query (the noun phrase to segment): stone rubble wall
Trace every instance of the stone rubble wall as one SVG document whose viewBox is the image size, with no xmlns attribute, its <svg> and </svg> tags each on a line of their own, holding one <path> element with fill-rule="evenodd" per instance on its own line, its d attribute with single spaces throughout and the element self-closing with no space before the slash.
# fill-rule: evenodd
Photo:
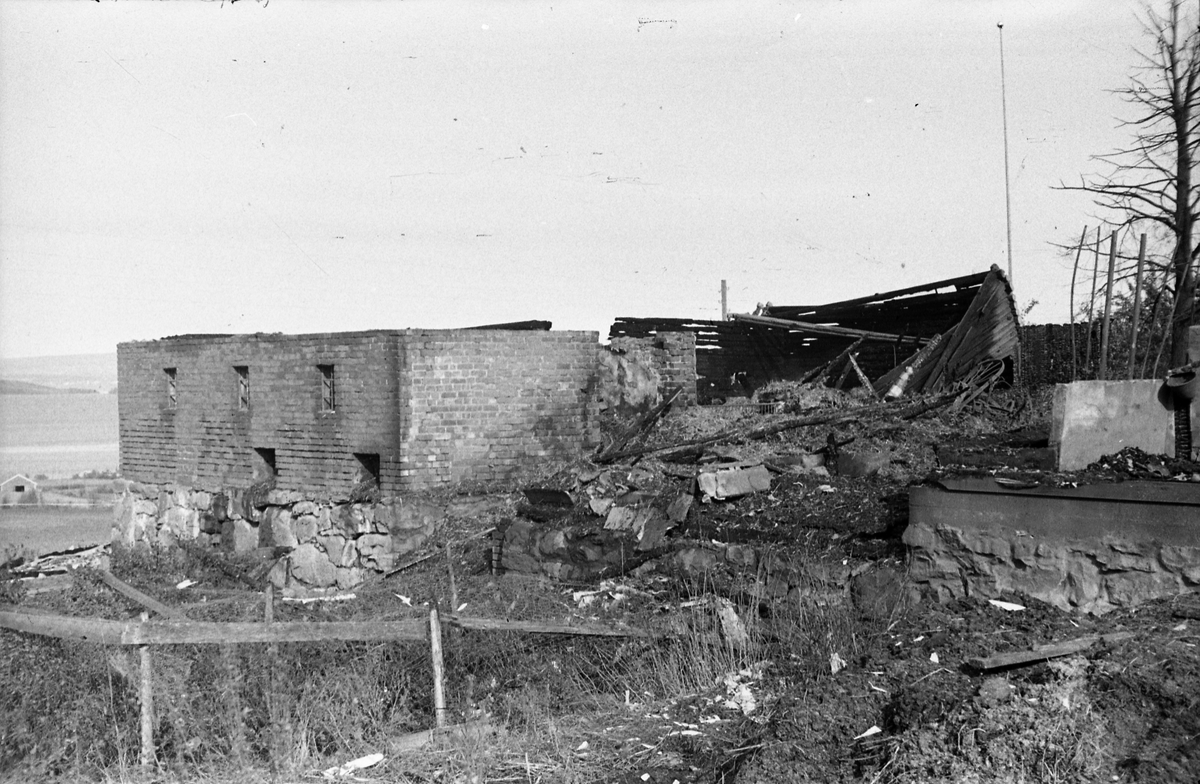
<svg viewBox="0 0 1200 784">
<path fill-rule="evenodd" d="M 968 596 L 992 597 L 1016 593 L 1030 596 L 1065 610 L 1076 610 L 1100 614 L 1119 607 L 1131 607 L 1153 598 L 1200 590 L 1200 547 L 1108 535 L 1094 539 L 1054 538 L 994 525 L 981 529 L 942 524 L 910 523 L 903 540 L 912 548 L 910 577 L 918 591 L 942 602 Z"/>
<path fill-rule="evenodd" d="M 466 497 L 447 503 L 411 499 L 388 498 L 372 503 L 361 503 L 307 500 L 297 492 L 241 490 L 218 493 L 175 485 L 152 485 L 128 482 L 115 508 L 112 542 L 133 548 L 172 546 L 183 540 L 232 553 L 245 553 L 261 548 L 291 548 L 268 576 L 277 587 L 293 586 L 350 588 L 362 582 L 368 574 L 392 570 L 404 556 L 421 548 L 446 517 L 478 515 L 498 502 L 479 497 Z"/>
<path fill-rule="evenodd" d="M 690 332 L 659 332 L 656 336 L 643 338 L 623 337 L 611 338 L 608 348 L 602 348 L 602 369 L 604 364 L 603 353 L 622 355 L 648 370 L 659 379 L 659 395 L 666 394 L 676 389 L 682 390 L 674 405 L 681 406 L 697 405 L 696 335 Z"/>
</svg>

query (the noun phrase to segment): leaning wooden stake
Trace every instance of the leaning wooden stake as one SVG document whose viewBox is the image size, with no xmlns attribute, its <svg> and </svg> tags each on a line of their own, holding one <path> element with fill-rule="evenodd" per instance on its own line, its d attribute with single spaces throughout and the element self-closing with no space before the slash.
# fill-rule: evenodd
<svg viewBox="0 0 1200 784">
<path fill-rule="evenodd" d="M 446 713 L 444 689 L 444 667 L 441 637 L 441 629 L 438 610 L 435 606 L 430 612 L 430 630 L 431 652 L 434 686 L 434 700 L 436 727 L 441 728 L 446 727 Z"/>
</svg>

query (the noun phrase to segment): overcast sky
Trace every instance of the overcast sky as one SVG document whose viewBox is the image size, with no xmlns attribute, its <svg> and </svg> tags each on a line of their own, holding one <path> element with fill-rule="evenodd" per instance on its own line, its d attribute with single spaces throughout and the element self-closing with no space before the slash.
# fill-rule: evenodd
<svg viewBox="0 0 1200 784">
<path fill-rule="evenodd" d="M 998 22 L 1004 22 L 1016 296 L 1035 322 L 1066 321 L 1071 265 L 1049 243 L 1072 243 L 1098 213 L 1085 196 L 1050 189 L 1097 168 L 1088 158 L 1123 143 L 1121 101 L 1105 91 L 1126 84 L 1140 32 L 1135 1 L 1003 0 L 610 3 L 287 2 L 64 3 L 0 0 L 0 357 L 112 352 L 117 342 L 199 332 L 315 332 L 380 328 L 447 327 L 536 318 L 562 329 L 606 330 L 615 316 L 719 317 L 719 280 L 728 279 L 731 311 L 751 311 L 757 303 L 822 303 L 1007 265 Z"/>
</svg>

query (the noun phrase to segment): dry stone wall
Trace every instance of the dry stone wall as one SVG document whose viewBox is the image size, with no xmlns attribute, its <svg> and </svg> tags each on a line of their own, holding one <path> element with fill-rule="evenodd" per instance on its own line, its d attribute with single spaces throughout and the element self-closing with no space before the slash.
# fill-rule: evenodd
<svg viewBox="0 0 1200 784">
<path fill-rule="evenodd" d="M 1066 538 L 1034 535 L 1014 528 L 994 527 L 979 530 L 969 526 L 911 524 L 903 537 L 912 550 L 910 578 L 920 591 L 942 602 L 971 595 L 989 597 L 1015 593 L 1030 596 L 1063 609 L 1101 614 L 1118 607 L 1131 607 L 1153 598 L 1200 590 L 1200 546 L 1165 544 L 1152 538 L 1110 535 L 1094 538 Z"/>
<path fill-rule="evenodd" d="M 296 492 L 243 490 L 216 493 L 173 485 L 162 486 L 128 482 L 116 506 L 113 541 L 134 549 L 170 546 L 182 540 L 192 540 L 203 546 L 235 553 L 246 553 L 262 548 L 283 548 L 286 552 L 269 575 L 276 587 L 292 586 L 349 588 L 361 582 L 367 574 L 391 571 L 403 557 L 423 547 L 436 526 L 448 518 L 481 515 L 498 503 L 483 497 L 459 497 L 445 502 L 416 498 L 389 498 L 377 502 L 313 501 Z"/>
</svg>

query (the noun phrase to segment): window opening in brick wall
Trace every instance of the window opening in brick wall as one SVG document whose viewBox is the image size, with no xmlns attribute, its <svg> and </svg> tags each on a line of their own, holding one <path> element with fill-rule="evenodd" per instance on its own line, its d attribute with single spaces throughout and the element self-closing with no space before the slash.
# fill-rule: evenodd
<svg viewBox="0 0 1200 784">
<path fill-rule="evenodd" d="M 249 370 L 248 366 L 235 366 L 238 382 L 238 410 L 248 410 L 250 405 L 250 389 Z"/>
<path fill-rule="evenodd" d="M 380 456 L 377 454 L 361 453 L 353 453 L 359 465 L 355 475 L 355 484 L 359 484 L 363 482 L 370 481 L 378 485 L 380 473 Z"/>
<path fill-rule="evenodd" d="M 334 365 L 317 365 L 321 375 L 321 411 L 330 412 L 335 410 L 336 402 L 335 371 Z"/>
<path fill-rule="evenodd" d="M 167 397 L 166 404 L 168 408 L 176 408 L 178 399 L 177 386 L 177 368 L 165 368 L 164 371 L 166 379 L 167 393 Z"/>
<path fill-rule="evenodd" d="M 273 479 L 277 476 L 276 461 L 276 450 L 272 448 L 253 448 L 254 457 L 252 459 L 253 480 L 255 484 Z"/>
</svg>

